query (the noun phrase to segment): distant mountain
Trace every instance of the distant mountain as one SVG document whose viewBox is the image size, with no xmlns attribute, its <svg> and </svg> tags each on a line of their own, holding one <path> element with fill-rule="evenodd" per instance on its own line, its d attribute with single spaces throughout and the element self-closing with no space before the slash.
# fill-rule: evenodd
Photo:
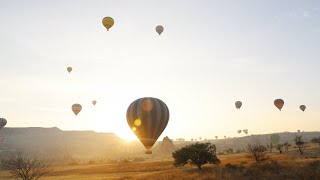
<svg viewBox="0 0 320 180">
<path fill-rule="evenodd" d="M 272 134 L 259 134 L 255 135 L 243 135 L 243 137 L 237 137 L 222 139 L 212 139 L 205 141 L 200 141 L 203 142 L 210 142 L 216 145 L 218 151 L 221 151 L 227 148 L 232 148 L 235 150 L 242 150 L 246 149 L 247 145 L 250 144 L 258 142 L 263 145 L 269 144 L 270 142 L 270 135 Z M 278 134 L 280 137 L 280 142 L 278 143 L 290 142 L 288 143 L 294 144 L 294 139 L 295 135 L 302 135 L 302 139 L 307 142 L 311 142 L 309 141 L 314 137 L 320 137 L 320 132 L 316 131 L 317 132 L 289 132 L 271 133 L 274 134 Z M 191 143 L 196 143 L 193 141 L 194 142 L 188 141 L 174 141 L 175 145 L 179 148 Z"/>
<path fill-rule="evenodd" d="M 32 127 L 28 128 L 4 128 L 0 130 L 0 159 L 7 151 L 19 151 L 43 154 L 48 157 L 53 157 L 57 160 L 60 159 L 64 160 L 81 159 L 104 158 L 116 159 L 128 156 L 144 155 L 145 149 L 140 141 L 126 142 L 112 133 L 97 133 L 93 131 L 63 131 L 55 127 L 51 128 Z M 249 143 L 260 142 L 263 146 L 270 142 L 270 134 L 259 134 L 240 137 L 221 139 L 212 139 L 201 141 L 202 142 L 210 142 L 216 145 L 218 151 L 222 151 L 227 148 L 233 148 L 235 151 L 240 150 L 244 150 Z M 154 155 L 171 155 L 171 152 L 177 149 L 194 142 L 188 141 L 173 141 L 166 137 L 161 141 L 157 141 L 151 151 L 154 151 Z M 320 137 L 320 132 L 284 132 L 280 133 L 275 133 L 280 136 L 280 143 L 287 142 L 294 144 L 293 138 L 299 134 L 303 136 L 303 140 L 309 142 L 314 137 Z"/>
<path fill-rule="evenodd" d="M 4 128 L 0 130 L 0 151 L 9 151 L 18 150 L 26 152 L 34 152 L 50 154 L 54 156 L 77 156 L 81 157 L 90 156 L 98 156 L 104 153 L 106 154 L 112 151 L 116 151 L 114 148 L 118 146 L 122 143 L 122 139 L 121 139 L 112 133 L 97 133 L 93 131 L 63 131 L 55 127 L 51 128 L 31 127 L 29 128 Z"/>
</svg>

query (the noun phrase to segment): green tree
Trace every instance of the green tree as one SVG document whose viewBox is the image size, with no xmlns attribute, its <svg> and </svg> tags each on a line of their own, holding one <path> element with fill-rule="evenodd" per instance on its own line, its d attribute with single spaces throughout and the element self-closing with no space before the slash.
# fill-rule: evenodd
<svg viewBox="0 0 320 180">
<path fill-rule="evenodd" d="M 174 159 L 174 164 L 176 167 L 179 166 L 183 166 L 187 164 L 193 165 L 197 166 L 199 170 L 201 170 L 201 166 L 208 163 L 211 164 L 219 164 L 220 162 L 216 155 L 216 147 L 214 144 L 208 143 L 196 143 L 194 144 L 188 145 L 172 153 L 172 155 Z"/>
</svg>

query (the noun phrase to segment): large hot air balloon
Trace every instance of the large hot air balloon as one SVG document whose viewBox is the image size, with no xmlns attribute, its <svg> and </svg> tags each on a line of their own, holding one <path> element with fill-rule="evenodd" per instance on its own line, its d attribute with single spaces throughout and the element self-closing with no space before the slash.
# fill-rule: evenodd
<svg viewBox="0 0 320 180">
<path fill-rule="evenodd" d="M 236 131 L 240 134 L 242 131 L 240 130 Z"/>
<path fill-rule="evenodd" d="M 1 129 L 7 124 L 7 120 L 3 118 L 0 118 L 0 129 Z"/>
<path fill-rule="evenodd" d="M 242 102 L 240 101 L 236 101 L 235 103 L 235 107 L 238 109 L 240 109 L 242 105 Z"/>
<path fill-rule="evenodd" d="M 274 105 L 281 111 L 282 108 L 284 104 L 284 101 L 281 99 L 277 99 L 274 101 Z"/>
<path fill-rule="evenodd" d="M 96 105 L 97 101 L 95 100 L 93 100 L 92 103 L 94 106 Z"/>
<path fill-rule="evenodd" d="M 73 104 L 72 106 L 72 110 L 76 116 L 81 110 L 82 108 L 83 107 L 79 104 Z"/>
<path fill-rule="evenodd" d="M 72 67 L 67 67 L 67 71 L 70 73 L 72 71 Z"/>
<path fill-rule="evenodd" d="M 152 154 L 151 148 L 167 126 L 169 119 L 169 110 L 164 102 L 156 98 L 147 97 L 138 99 L 131 103 L 127 110 L 127 114 L 126 115 L 128 124 L 131 129 L 139 139 L 146 148 L 146 154 Z"/>
<path fill-rule="evenodd" d="M 105 27 L 107 30 L 108 32 L 110 28 L 114 25 L 114 21 L 113 18 L 109 17 L 104 17 L 102 21 L 102 23 Z"/>
<path fill-rule="evenodd" d="M 161 35 L 161 34 L 164 30 L 163 26 L 159 25 L 158 26 L 157 25 L 155 29 L 158 34 Z"/>
<path fill-rule="evenodd" d="M 306 106 L 304 105 L 300 105 L 300 109 L 304 112 L 306 108 Z"/>
</svg>

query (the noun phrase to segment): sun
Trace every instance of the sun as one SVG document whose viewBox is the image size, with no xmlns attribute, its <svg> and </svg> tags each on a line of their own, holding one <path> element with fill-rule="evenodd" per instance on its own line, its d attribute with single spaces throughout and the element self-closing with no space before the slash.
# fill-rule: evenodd
<svg viewBox="0 0 320 180">
<path fill-rule="evenodd" d="M 128 142 L 136 140 L 138 140 L 138 139 L 135 135 L 130 129 L 124 130 L 119 129 L 117 132 L 114 133 L 122 139 Z"/>
</svg>

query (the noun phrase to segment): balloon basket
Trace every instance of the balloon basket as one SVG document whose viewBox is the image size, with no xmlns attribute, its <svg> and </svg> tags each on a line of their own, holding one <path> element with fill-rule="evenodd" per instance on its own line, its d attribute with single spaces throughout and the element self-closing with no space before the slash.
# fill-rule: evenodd
<svg viewBox="0 0 320 180">
<path fill-rule="evenodd" d="M 147 150 L 146 149 L 145 154 L 152 154 L 152 151 L 151 150 Z"/>
</svg>

